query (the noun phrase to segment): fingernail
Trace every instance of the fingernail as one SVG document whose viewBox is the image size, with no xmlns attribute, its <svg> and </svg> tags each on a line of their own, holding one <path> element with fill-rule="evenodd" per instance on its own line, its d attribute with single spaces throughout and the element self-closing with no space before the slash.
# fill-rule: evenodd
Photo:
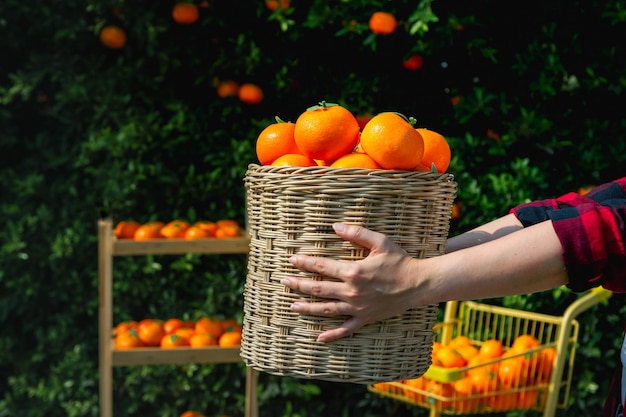
<svg viewBox="0 0 626 417">
<path fill-rule="evenodd" d="M 293 255 L 288 259 L 291 264 L 295 264 L 297 260 L 297 256 Z"/>
<path fill-rule="evenodd" d="M 333 229 L 337 232 L 344 232 L 346 228 L 344 223 L 334 223 L 333 225 Z"/>
<path fill-rule="evenodd" d="M 291 285 L 291 280 L 287 278 L 282 278 L 284 279 L 281 279 L 280 283 L 285 286 L 289 287 L 290 283 Z"/>
<path fill-rule="evenodd" d="M 291 310 L 295 312 L 299 312 L 300 311 L 300 307 L 299 305 L 295 303 L 290 306 Z"/>
<path fill-rule="evenodd" d="M 317 342 L 322 342 L 322 343 L 327 341 L 327 340 L 324 336 L 320 335 L 319 335 L 317 339 Z"/>
</svg>

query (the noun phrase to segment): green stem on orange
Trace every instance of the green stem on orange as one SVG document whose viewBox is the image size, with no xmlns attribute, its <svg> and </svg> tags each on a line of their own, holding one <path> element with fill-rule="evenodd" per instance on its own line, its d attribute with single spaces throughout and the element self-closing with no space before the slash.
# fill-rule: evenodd
<svg viewBox="0 0 626 417">
<path fill-rule="evenodd" d="M 401 117 L 406 121 L 413 127 L 416 125 L 417 121 L 417 119 L 413 117 L 407 117 L 403 114 L 398 112 L 392 112 L 394 113 Z"/>
<path fill-rule="evenodd" d="M 313 111 L 317 110 L 321 108 L 324 109 L 328 107 L 337 106 L 339 105 L 335 103 L 329 103 L 323 100 L 316 105 L 307 108 L 307 111 Z"/>
</svg>

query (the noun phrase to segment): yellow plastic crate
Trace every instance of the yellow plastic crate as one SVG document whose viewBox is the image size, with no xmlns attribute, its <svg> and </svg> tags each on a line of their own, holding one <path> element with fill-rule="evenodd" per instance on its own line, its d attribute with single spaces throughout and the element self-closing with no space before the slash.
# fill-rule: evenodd
<svg viewBox="0 0 626 417">
<path fill-rule="evenodd" d="M 562 316 L 554 316 L 500 307 L 472 301 L 447 302 L 443 321 L 435 326 L 436 340 L 444 346 L 457 336 L 465 336 L 477 347 L 489 339 L 499 340 L 507 350 L 518 336 L 526 334 L 531 335 L 538 340 L 540 345 L 521 353 L 507 355 L 479 364 L 457 368 L 448 368 L 432 365 L 423 376 L 417 379 L 373 384 L 368 385 L 369 391 L 430 410 L 431 417 L 443 415 L 484 414 L 517 410 L 533 410 L 543 413 L 544 417 L 554 416 L 556 408 L 563 408 L 567 402 L 570 391 L 579 327 L 576 316 L 600 302 L 608 299 L 612 292 L 596 287 L 570 304 Z M 481 384 L 481 389 L 469 388 L 471 374 L 479 382 L 483 380 L 490 383 Z M 506 371 L 509 376 L 506 383 L 498 382 L 498 373 Z M 504 361 L 518 359 L 515 364 Z"/>
</svg>

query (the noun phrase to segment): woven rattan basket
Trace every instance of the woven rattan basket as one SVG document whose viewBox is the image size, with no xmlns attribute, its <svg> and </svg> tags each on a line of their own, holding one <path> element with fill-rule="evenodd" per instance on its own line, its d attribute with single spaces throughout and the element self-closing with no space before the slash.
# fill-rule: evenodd
<svg viewBox="0 0 626 417">
<path fill-rule="evenodd" d="M 244 180 L 247 194 L 248 227 L 251 240 L 244 296 L 244 314 L 241 356 L 247 366 L 271 374 L 342 382 L 369 383 L 415 378 L 422 375 L 430 365 L 434 326 L 436 322 L 437 304 L 411 310 L 399 316 L 367 325 L 349 337 L 330 343 L 318 343 L 315 338 L 321 331 L 338 326 L 346 318 L 326 318 L 301 315 L 290 310 L 293 300 L 314 298 L 292 291 L 279 283 L 282 278 L 292 275 L 323 281 L 329 278 L 294 268 L 288 261 L 289 256 L 296 253 L 358 261 L 369 254 L 363 247 L 344 241 L 333 232 L 332 224 L 339 221 L 363 226 L 385 234 L 414 257 L 425 258 L 442 254 L 445 248 L 456 185 L 451 174 L 386 170 L 277 167 L 252 165 L 248 169 Z"/>
</svg>

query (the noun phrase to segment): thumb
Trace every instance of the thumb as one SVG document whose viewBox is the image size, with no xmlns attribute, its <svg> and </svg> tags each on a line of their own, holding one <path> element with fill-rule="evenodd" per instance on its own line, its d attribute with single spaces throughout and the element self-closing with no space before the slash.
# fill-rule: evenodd
<svg viewBox="0 0 626 417">
<path fill-rule="evenodd" d="M 361 226 L 342 223 L 334 223 L 333 228 L 336 234 L 346 240 L 364 247 L 370 250 L 377 246 L 381 245 L 385 239 L 385 235 L 368 229 Z"/>
</svg>

